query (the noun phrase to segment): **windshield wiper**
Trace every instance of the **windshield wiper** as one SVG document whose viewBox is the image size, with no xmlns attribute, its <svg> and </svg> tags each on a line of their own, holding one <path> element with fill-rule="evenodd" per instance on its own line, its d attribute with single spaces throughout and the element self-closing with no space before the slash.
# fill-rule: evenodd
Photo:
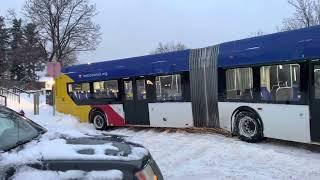
<svg viewBox="0 0 320 180">
<path fill-rule="evenodd" d="M 43 133 L 39 132 L 38 131 L 37 136 L 34 137 L 27 140 L 21 141 L 22 140 L 17 141 L 14 145 L 7 147 L 9 148 L 5 148 L 2 150 L 0 150 L 1 153 L 1 151 L 5 152 L 15 148 L 22 145 L 27 143 L 38 138 L 38 137 Z"/>
<path fill-rule="evenodd" d="M 1 151 L 6 152 L 16 148 L 17 147 L 21 145 L 22 145 L 19 141 L 13 145 L 10 146 L 6 148 L 3 148 L 3 150 L 0 150 L 1 153 Z"/>
<path fill-rule="evenodd" d="M 6 148 L 3 148 L 3 150 L 0 150 L 1 153 L 1 151 L 6 152 L 16 148 L 17 147 L 26 143 L 28 143 L 23 141 L 19 141 L 17 142 L 13 145 L 10 146 Z"/>
<path fill-rule="evenodd" d="M 24 140 L 26 141 L 17 141 L 15 145 L 18 146 L 22 145 L 30 141 L 28 140 Z"/>
</svg>

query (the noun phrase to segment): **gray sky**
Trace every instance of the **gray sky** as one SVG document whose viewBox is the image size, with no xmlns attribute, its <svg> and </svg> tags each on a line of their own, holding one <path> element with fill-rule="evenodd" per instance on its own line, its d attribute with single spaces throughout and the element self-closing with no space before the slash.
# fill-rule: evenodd
<svg viewBox="0 0 320 180">
<path fill-rule="evenodd" d="M 99 14 L 95 17 L 95 22 L 101 25 L 102 41 L 95 52 L 88 52 L 80 54 L 79 59 L 82 63 L 115 59 L 127 57 L 145 55 L 157 47 L 158 42 L 179 41 L 185 44 L 190 48 L 197 48 L 237 39 L 245 38 L 260 30 L 266 33 L 271 33 L 276 31 L 276 27 L 281 25 L 283 19 L 291 15 L 294 10 L 287 4 L 287 0 L 193 0 L 91 0 L 91 2 L 96 3 Z M 15 9 L 20 12 L 25 0 L 2 0 L 0 8 L 0 14 L 4 15 L 9 8 Z"/>
</svg>

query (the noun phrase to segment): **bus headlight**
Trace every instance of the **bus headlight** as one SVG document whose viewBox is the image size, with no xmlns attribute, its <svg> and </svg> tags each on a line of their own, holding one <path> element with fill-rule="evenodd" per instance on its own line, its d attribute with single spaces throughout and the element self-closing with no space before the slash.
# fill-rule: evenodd
<svg viewBox="0 0 320 180">
<path fill-rule="evenodd" d="M 138 172 L 135 174 L 138 180 L 158 180 L 158 178 L 154 172 L 151 166 L 148 163 L 148 166 L 147 164 L 143 170 Z"/>
</svg>

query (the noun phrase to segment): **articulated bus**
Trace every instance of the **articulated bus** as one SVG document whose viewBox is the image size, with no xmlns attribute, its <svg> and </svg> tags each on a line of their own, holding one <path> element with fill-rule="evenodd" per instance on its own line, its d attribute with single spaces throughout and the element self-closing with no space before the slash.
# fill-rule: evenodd
<svg viewBox="0 0 320 180">
<path fill-rule="evenodd" d="M 278 33 L 219 44 L 210 47 L 159 54 L 71 66 L 64 68 L 61 75 L 55 79 L 55 93 L 56 109 L 60 112 L 77 116 L 83 122 L 89 122 L 94 124 L 95 128 L 100 130 L 113 126 L 171 127 L 178 128 L 219 128 L 238 136 L 242 140 L 249 142 L 259 142 L 265 137 L 305 143 L 320 143 L 320 25 L 310 28 Z"/>
</svg>

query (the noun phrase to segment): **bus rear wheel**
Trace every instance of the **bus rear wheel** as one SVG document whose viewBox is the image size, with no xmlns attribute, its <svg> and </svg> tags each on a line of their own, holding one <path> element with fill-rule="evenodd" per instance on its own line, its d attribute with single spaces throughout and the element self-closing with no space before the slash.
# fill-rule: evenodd
<svg viewBox="0 0 320 180">
<path fill-rule="evenodd" d="M 242 111 L 238 113 L 235 118 L 235 125 L 236 131 L 235 131 L 240 140 L 245 141 L 250 143 L 254 143 L 259 142 L 263 140 L 263 129 L 258 116 L 254 113 L 247 111 Z"/>
<path fill-rule="evenodd" d="M 91 118 L 91 122 L 92 122 L 95 128 L 95 129 L 99 130 L 103 130 L 107 128 L 107 119 L 105 115 L 103 115 L 105 114 L 99 111 L 94 111 L 92 114 Z"/>
</svg>

